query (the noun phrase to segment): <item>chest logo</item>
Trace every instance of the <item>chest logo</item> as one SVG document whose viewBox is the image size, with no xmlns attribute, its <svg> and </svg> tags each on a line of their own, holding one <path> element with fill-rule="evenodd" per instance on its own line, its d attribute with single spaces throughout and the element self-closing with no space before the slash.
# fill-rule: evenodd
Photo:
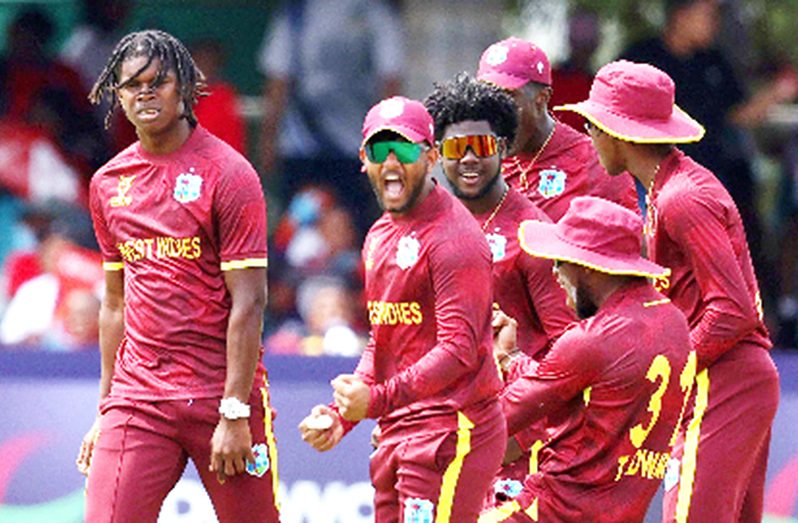
<svg viewBox="0 0 798 523">
<path fill-rule="evenodd" d="M 410 498 L 405 500 L 404 523 L 433 523 L 433 511 L 434 507 L 433 503 L 429 500 L 418 498 Z"/>
<path fill-rule="evenodd" d="M 417 239 L 410 236 L 404 236 L 399 241 L 397 246 L 396 261 L 397 265 L 402 269 L 405 270 L 415 265 L 419 258 L 420 247 L 420 243 Z"/>
<path fill-rule="evenodd" d="M 485 235 L 492 254 L 492 261 L 495 262 L 502 260 L 506 255 L 507 238 L 499 234 L 489 233 Z"/>
<path fill-rule="evenodd" d="M 188 203 L 196 200 L 200 197 L 203 180 L 199 175 L 194 174 L 194 168 L 190 168 L 188 173 L 182 173 L 177 177 L 173 195 L 174 199 L 181 203 Z"/>
<path fill-rule="evenodd" d="M 565 189 L 567 176 L 565 172 L 557 169 L 545 169 L 539 172 L 540 177 L 538 187 L 538 192 L 545 198 L 552 198 L 561 195 Z"/>
<path fill-rule="evenodd" d="M 117 188 L 117 195 L 110 198 L 109 202 L 112 207 L 120 207 L 129 206 L 132 202 L 132 198 L 128 194 L 131 188 L 136 175 L 128 176 L 120 175 Z"/>
</svg>

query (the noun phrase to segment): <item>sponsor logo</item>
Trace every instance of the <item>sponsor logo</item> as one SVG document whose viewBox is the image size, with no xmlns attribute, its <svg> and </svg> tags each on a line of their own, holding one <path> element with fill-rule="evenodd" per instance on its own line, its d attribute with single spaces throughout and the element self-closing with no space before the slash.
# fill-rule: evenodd
<svg viewBox="0 0 798 523">
<path fill-rule="evenodd" d="M 129 176 L 120 175 L 117 188 L 117 195 L 113 197 L 109 200 L 111 207 L 120 207 L 129 206 L 132 202 L 132 197 L 129 196 L 128 193 L 132 187 L 132 184 L 137 175 Z"/>
<path fill-rule="evenodd" d="M 181 203 L 188 203 L 196 200 L 200 197 L 203 180 L 199 175 L 194 174 L 194 169 L 193 167 L 189 169 L 189 173 L 182 173 L 177 177 L 173 195 L 174 199 Z"/>
<path fill-rule="evenodd" d="M 415 265 L 419 258 L 420 247 L 420 243 L 416 238 L 409 236 L 404 236 L 399 241 L 397 246 L 396 261 L 397 264 L 401 269 L 406 270 Z"/>
<path fill-rule="evenodd" d="M 264 443 L 260 443 L 253 446 L 252 449 L 255 459 L 254 463 L 247 462 L 246 467 L 247 473 L 254 476 L 261 477 L 270 469 L 270 462 L 268 454 L 268 446 Z"/>
<path fill-rule="evenodd" d="M 545 169 L 539 172 L 539 178 L 538 192 L 545 198 L 553 198 L 563 193 L 565 189 L 567 175 L 564 171 L 553 169 Z"/>
<path fill-rule="evenodd" d="M 414 498 L 405 499 L 404 516 L 404 523 L 433 523 L 433 512 L 434 506 L 432 502 L 426 499 Z"/>
<path fill-rule="evenodd" d="M 506 255 L 507 238 L 499 234 L 491 233 L 485 235 L 492 254 L 492 260 L 495 262 L 502 260 Z"/>
</svg>

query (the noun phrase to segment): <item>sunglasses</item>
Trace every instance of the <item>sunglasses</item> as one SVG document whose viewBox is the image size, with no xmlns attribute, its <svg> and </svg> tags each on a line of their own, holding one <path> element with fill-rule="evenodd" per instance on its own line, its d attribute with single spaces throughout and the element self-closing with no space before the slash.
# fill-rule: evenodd
<svg viewBox="0 0 798 523">
<path fill-rule="evenodd" d="M 375 163 L 384 163 L 391 151 L 394 153 L 398 161 L 404 164 L 410 164 L 415 162 L 419 159 L 422 149 L 422 144 L 400 141 L 380 141 L 373 143 L 369 143 L 364 146 L 366 155 L 370 162 Z"/>
<path fill-rule="evenodd" d="M 464 157 L 469 147 L 477 157 L 483 158 L 492 156 L 498 153 L 498 141 L 495 135 L 490 134 L 484 135 L 476 135 L 456 136 L 445 139 L 441 143 L 441 153 L 445 159 L 458 160 Z"/>
</svg>

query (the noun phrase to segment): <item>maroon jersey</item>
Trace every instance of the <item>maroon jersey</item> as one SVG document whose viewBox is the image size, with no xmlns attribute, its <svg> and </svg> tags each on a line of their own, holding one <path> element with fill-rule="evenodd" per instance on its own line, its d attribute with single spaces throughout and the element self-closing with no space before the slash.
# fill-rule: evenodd
<svg viewBox="0 0 798 523">
<path fill-rule="evenodd" d="M 712 173 L 677 149 L 662 161 L 653 187 L 647 214 L 646 235 L 649 257 L 655 262 L 672 270 L 669 286 L 662 291 L 686 314 L 691 330 L 691 340 L 698 356 L 699 369 L 706 367 L 729 349 L 741 343 L 759 346 L 768 349 L 772 346 L 763 319 L 760 295 L 740 215 L 730 195 Z"/>
<path fill-rule="evenodd" d="M 535 154 L 523 153 L 505 158 L 502 163 L 502 173 L 507 182 L 539 207 L 555 222 L 559 220 L 567 210 L 572 199 L 577 196 L 598 196 L 617 203 L 640 214 L 634 182 L 630 176 L 609 176 L 599 162 L 598 157 L 589 137 L 556 120 L 554 134 L 535 160 Z"/>
<path fill-rule="evenodd" d="M 539 457 L 539 472 L 526 478 L 523 492 L 515 499 L 524 509 L 537 503 L 541 521 L 642 521 L 650 501 L 664 476 L 679 419 L 695 377 L 695 357 L 689 357 L 689 331 L 683 314 L 645 281 L 631 283 L 616 291 L 604 302 L 595 316 L 571 325 L 539 364 L 530 360 L 514 361 L 509 374 L 515 378 L 502 394 L 502 404 L 511 434 L 546 415 L 557 429 Z"/>
<path fill-rule="evenodd" d="M 462 204 L 436 184 L 428 196 L 406 216 L 396 217 L 387 212 L 371 227 L 364 244 L 365 291 L 371 328 L 369 342 L 356 371 L 372 387 L 368 417 L 381 417 L 384 439 L 388 438 L 391 427 L 457 430 L 457 412 L 462 411 L 467 416 L 494 411 L 484 408 L 486 402 L 495 401 L 502 382 L 492 355 L 490 252 L 476 221 Z M 472 422 L 479 424 L 481 420 L 472 418 Z"/>
<path fill-rule="evenodd" d="M 518 322 L 517 338 L 519 348 L 528 356 L 541 357 L 568 324 L 575 320 L 575 316 L 566 303 L 566 296 L 554 277 L 552 271 L 553 261 L 527 255 L 521 250 L 518 238 L 518 230 L 521 222 L 528 219 L 552 222 L 543 211 L 512 188 L 508 188 L 505 200 L 486 228 L 485 220 L 490 216 L 490 212 L 476 217 L 484 231 L 492 253 L 494 300 L 503 311 Z"/>
<path fill-rule="evenodd" d="M 150 155 L 137 142 L 124 150 L 94 174 L 90 188 L 91 211 L 106 270 L 124 270 L 125 316 L 124 340 L 118 351 L 110 396 L 122 396 L 135 399 L 176 399 L 222 395 L 226 371 L 226 335 L 231 299 L 224 282 L 223 270 L 267 266 L 265 201 L 257 174 L 249 163 L 229 146 L 199 126 L 178 150 L 166 155 Z M 256 383 L 262 383 L 263 367 L 259 365 Z"/>
</svg>

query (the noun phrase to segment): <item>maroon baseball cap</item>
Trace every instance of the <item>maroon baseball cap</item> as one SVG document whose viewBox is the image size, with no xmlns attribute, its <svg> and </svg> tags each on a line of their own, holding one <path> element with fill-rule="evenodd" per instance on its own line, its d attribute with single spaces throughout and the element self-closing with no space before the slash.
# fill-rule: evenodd
<svg viewBox="0 0 798 523">
<path fill-rule="evenodd" d="M 598 128 L 616 138 L 633 143 L 686 143 L 699 141 L 706 133 L 703 127 L 675 104 L 675 86 L 673 80 L 664 72 L 650 64 L 619 60 L 610 63 L 599 69 L 593 81 L 588 99 L 579 103 L 556 106 L 554 110 L 571 111 L 582 115 Z"/>
<path fill-rule="evenodd" d="M 396 96 L 381 101 L 372 107 L 368 112 L 365 118 L 362 130 L 364 144 L 374 135 L 381 131 L 392 131 L 414 143 L 420 143 L 425 141 L 430 145 L 434 145 L 434 122 L 428 111 L 421 102 L 400 96 Z"/>
<path fill-rule="evenodd" d="M 492 83 L 504 89 L 515 90 L 530 82 L 548 85 L 552 84 L 550 63 L 544 51 L 530 42 L 516 37 L 512 37 L 490 45 L 483 53 L 480 60 L 476 79 Z"/>
<path fill-rule="evenodd" d="M 572 199 L 567 211 L 557 223 L 548 223 L 532 220 L 522 221 L 518 234 L 521 248 L 532 256 L 577 264 L 606 274 L 639 276 L 660 279 L 670 276 L 670 270 L 641 257 L 642 237 L 642 220 L 637 214 L 613 202 L 598 197 L 584 196 Z"/>
</svg>

